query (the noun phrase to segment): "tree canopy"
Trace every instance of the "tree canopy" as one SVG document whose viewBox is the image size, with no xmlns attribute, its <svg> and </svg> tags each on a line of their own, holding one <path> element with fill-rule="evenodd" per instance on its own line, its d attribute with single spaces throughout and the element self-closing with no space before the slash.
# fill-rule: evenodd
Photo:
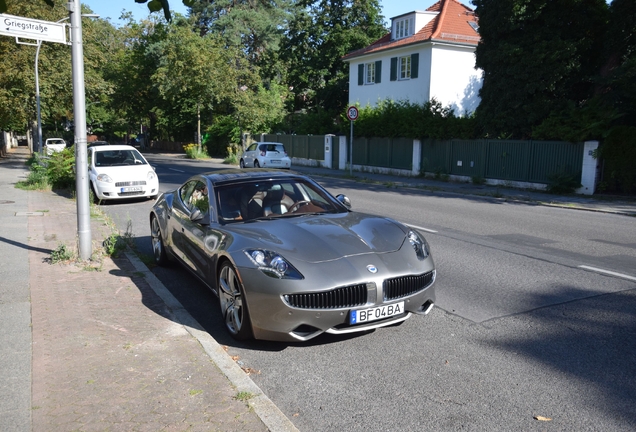
<svg viewBox="0 0 636 432">
<path fill-rule="evenodd" d="M 149 10 L 158 12 L 137 23 L 129 13 L 127 23 L 117 28 L 104 19 L 83 20 L 87 119 L 89 132 L 121 138 L 143 125 L 154 139 L 193 140 L 199 113 L 204 130 L 224 131 L 226 141 L 236 143 L 240 131 L 264 132 L 275 131 L 314 133 L 336 132 L 348 99 L 349 66 L 340 59 L 347 53 L 371 43 L 386 34 L 378 0 L 180 0 L 190 7 L 188 17 L 166 15 L 168 0 L 129 0 L 148 4 Z M 461 123 L 450 114 L 434 117 L 440 136 L 552 139 L 576 141 L 602 138 L 616 125 L 636 126 L 636 1 L 614 0 L 608 5 L 605 0 L 473 0 L 479 20 L 480 42 L 476 51 L 476 66 L 483 71 L 482 100 L 474 116 Z M 0 38 L 0 129 L 23 132 L 35 117 L 34 78 L 35 46 L 17 45 L 12 38 Z M 45 133 L 72 127 L 72 100 L 70 50 L 62 44 L 42 43 L 39 60 L 40 88 Z M 26 0 L 8 3 L 0 0 L 0 8 L 11 14 L 52 21 L 68 16 L 64 3 L 45 0 Z M 403 108 L 412 113 L 428 113 L 426 106 L 416 109 L 403 101 L 388 102 L 375 114 L 390 115 Z M 383 133 L 370 122 L 373 133 Z M 397 134 L 394 128 L 384 133 Z"/>
<path fill-rule="evenodd" d="M 477 110 L 477 117 L 485 133 L 491 136 L 525 138 L 532 136 L 532 130 L 555 113 L 564 111 L 573 106 L 579 106 L 593 95 L 595 78 L 603 61 L 603 42 L 608 20 L 608 8 L 605 0 L 474 0 L 481 39 L 476 51 L 476 67 L 483 69 L 483 86 L 480 93 L 481 102 Z"/>
</svg>

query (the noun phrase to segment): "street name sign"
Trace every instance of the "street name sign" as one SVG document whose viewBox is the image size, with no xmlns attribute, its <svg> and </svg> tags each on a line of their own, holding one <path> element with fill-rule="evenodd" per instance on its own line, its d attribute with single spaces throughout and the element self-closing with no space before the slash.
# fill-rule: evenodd
<svg viewBox="0 0 636 432">
<path fill-rule="evenodd" d="M 62 23 L 57 23 L 27 18 L 4 14 L 0 14 L 0 35 L 13 37 L 67 44 L 66 31 L 66 25 Z"/>
</svg>

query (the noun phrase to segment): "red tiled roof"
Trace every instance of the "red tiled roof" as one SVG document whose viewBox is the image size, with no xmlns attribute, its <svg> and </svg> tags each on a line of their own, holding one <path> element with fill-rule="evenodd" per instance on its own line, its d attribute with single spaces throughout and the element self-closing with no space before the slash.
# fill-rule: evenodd
<svg viewBox="0 0 636 432">
<path fill-rule="evenodd" d="M 363 55 L 403 46 L 435 40 L 467 44 L 476 46 L 480 40 L 479 35 L 468 22 L 478 23 L 474 11 L 456 0 L 440 0 L 425 11 L 440 13 L 414 35 L 401 39 L 391 40 L 391 32 L 364 48 L 346 54 L 342 59 L 346 60 Z"/>
</svg>

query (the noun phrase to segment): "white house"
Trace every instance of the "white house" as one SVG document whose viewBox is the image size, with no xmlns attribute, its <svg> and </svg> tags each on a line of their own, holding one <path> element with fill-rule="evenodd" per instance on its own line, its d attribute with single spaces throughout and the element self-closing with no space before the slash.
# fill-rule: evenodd
<svg viewBox="0 0 636 432">
<path fill-rule="evenodd" d="M 405 100 L 419 104 L 435 99 L 443 105 L 452 107 L 457 115 L 473 112 L 481 101 L 478 94 L 482 81 L 481 70 L 475 69 L 475 50 L 479 41 L 478 26 L 474 11 L 456 0 L 441 0 L 424 11 L 415 11 L 391 18 L 391 32 L 365 48 L 348 53 L 342 59 L 349 63 L 350 80 L 349 85 L 349 103 L 374 106 L 378 101 L 388 99 L 396 101 Z"/>
</svg>

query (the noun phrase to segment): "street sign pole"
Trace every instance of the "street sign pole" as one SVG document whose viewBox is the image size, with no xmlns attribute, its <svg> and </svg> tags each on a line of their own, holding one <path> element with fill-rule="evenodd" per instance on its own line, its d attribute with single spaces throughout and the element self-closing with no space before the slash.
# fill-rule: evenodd
<svg viewBox="0 0 636 432">
<path fill-rule="evenodd" d="M 351 105 L 347 110 L 347 116 L 351 123 L 350 130 L 350 149 L 349 153 L 350 161 L 350 176 L 353 177 L 352 171 L 353 163 L 353 125 L 354 121 L 358 118 L 359 113 L 357 107 Z"/>
<path fill-rule="evenodd" d="M 41 112 L 39 84 L 39 74 L 38 70 L 39 54 L 42 41 L 38 39 L 35 60 L 35 81 L 36 91 L 35 95 L 36 99 L 37 121 L 38 133 L 38 146 L 37 151 L 41 154 L 43 153 L 42 138 Z"/>
</svg>

